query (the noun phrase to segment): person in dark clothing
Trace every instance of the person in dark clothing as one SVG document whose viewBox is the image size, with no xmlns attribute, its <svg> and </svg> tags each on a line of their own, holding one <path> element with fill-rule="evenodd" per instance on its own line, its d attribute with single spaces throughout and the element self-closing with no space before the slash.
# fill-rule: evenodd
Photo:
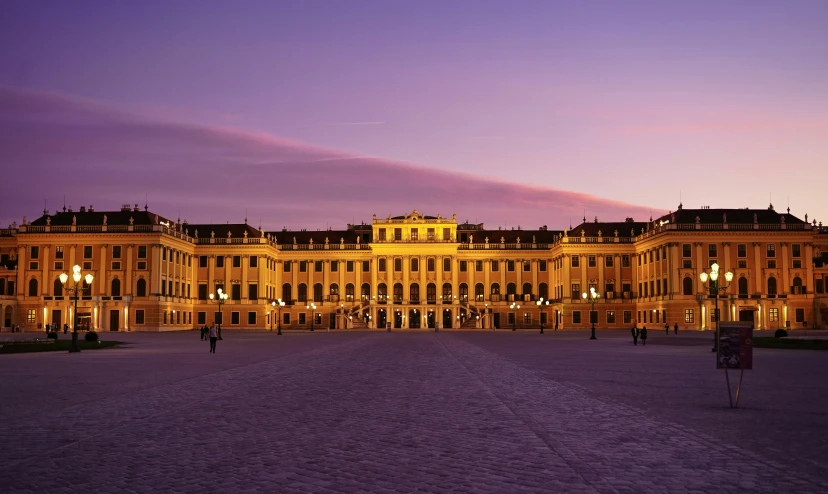
<svg viewBox="0 0 828 494">
<path fill-rule="evenodd" d="M 640 332 L 640 338 L 642 342 L 643 345 L 646 346 L 647 333 L 647 329 L 644 325 Z"/>
<path fill-rule="evenodd" d="M 631 333 L 633 337 L 634 345 L 638 346 L 637 345 L 638 340 L 639 336 L 639 331 L 637 327 L 638 326 L 633 326 L 631 330 Z"/>
<path fill-rule="evenodd" d="M 64 334 L 66 334 L 68 332 L 68 328 L 69 328 L 68 324 L 65 323 L 63 329 Z"/>
<path fill-rule="evenodd" d="M 678 325 L 676 322 L 674 325 L 674 334 L 678 335 Z"/>
<path fill-rule="evenodd" d="M 668 335 L 669 335 L 669 323 L 666 323 L 665 321 L 665 334 Z"/>
<path fill-rule="evenodd" d="M 216 353 L 216 343 L 218 339 L 218 334 L 219 336 L 218 329 L 214 323 L 209 330 L 210 353 Z"/>
<path fill-rule="evenodd" d="M 206 340 L 207 338 L 207 334 L 209 330 L 207 326 L 205 325 L 201 328 L 200 332 L 201 340 Z"/>
</svg>

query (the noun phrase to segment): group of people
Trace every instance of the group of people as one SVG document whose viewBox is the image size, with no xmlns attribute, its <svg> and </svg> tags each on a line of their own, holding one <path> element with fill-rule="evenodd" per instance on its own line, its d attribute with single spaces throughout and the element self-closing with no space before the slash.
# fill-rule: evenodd
<svg viewBox="0 0 828 494">
<path fill-rule="evenodd" d="M 216 353 L 216 343 L 218 339 L 222 339 L 220 337 L 221 331 L 220 327 L 214 323 L 208 328 L 206 325 L 201 328 L 201 340 L 209 340 L 210 344 L 210 353 Z"/>
<path fill-rule="evenodd" d="M 647 335 L 648 331 L 645 324 L 641 329 L 638 329 L 636 324 L 631 330 L 631 333 L 633 337 L 634 345 L 638 345 L 638 340 L 641 339 L 642 345 L 646 346 Z M 670 328 L 669 323 L 665 323 L 665 334 L 669 335 Z M 674 325 L 674 334 L 678 335 L 678 325 L 676 322 Z"/>
</svg>

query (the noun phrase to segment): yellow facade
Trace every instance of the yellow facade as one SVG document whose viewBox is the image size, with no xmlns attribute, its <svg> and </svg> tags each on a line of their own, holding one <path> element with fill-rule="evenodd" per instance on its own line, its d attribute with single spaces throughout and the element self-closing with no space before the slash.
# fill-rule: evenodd
<svg viewBox="0 0 828 494">
<path fill-rule="evenodd" d="M 56 280 L 76 264 L 95 278 L 78 300 L 79 328 L 125 331 L 160 331 L 192 329 L 221 320 L 223 329 L 350 329 L 391 327 L 412 330 L 429 328 L 508 329 L 544 326 L 549 330 L 587 329 L 593 317 L 599 329 L 629 329 L 633 325 L 701 330 L 714 328 L 716 299 L 698 277 L 714 262 L 735 274 L 727 290 L 720 285 L 718 304 L 722 320 L 752 320 L 757 329 L 797 328 L 825 325 L 828 266 L 821 253 L 828 253 L 828 233 L 820 226 L 771 209 L 743 210 L 682 209 L 647 222 L 588 222 L 563 230 L 486 230 L 482 224 L 457 224 L 456 217 L 424 216 L 416 211 L 402 216 L 372 219 L 371 223 L 324 231 L 265 231 L 246 225 L 193 225 L 170 220 L 126 204 L 120 211 L 62 211 L 0 231 L 0 311 L 2 326 L 22 325 L 29 332 L 53 323 L 72 326 L 74 301 Z M 221 307 L 208 297 L 220 288 L 231 296 Z M 582 297 L 592 287 L 600 295 L 594 306 Z M 284 308 L 272 304 L 281 298 Z"/>
</svg>

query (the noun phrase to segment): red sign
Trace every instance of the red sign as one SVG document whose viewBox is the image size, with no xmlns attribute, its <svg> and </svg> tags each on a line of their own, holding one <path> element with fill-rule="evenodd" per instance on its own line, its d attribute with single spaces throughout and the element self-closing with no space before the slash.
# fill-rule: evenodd
<svg viewBox="0 0 828 494">
<path fill-rule="evenodd" d="M 752 342 L 753 324 L 749 322 L 724 322 L 720 324 L 717 357 L 717 369 L 735 369 L 748 370 L 752 369 Z"/>
</svg>

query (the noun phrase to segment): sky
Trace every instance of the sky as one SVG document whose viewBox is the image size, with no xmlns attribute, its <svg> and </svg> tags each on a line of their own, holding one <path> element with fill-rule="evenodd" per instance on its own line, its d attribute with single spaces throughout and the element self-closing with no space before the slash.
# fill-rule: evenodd
<svg viewBox="0 0 828 494">
<path fill-rule="evenodd" d="M 828 153 L 828 1 L 475 1 L 429 2 L 348 1 L 60 2 L 6 0 L 0 16 L 0 162 L 5 178 L 0 186 L 0 224 L 5 225 L 67 204 L 117 210 L 121 203 L 148 203 L 155 212 L 196 222 L 241 222 L 246 211 L 250 222 L 272 228 L 342 228 L 345 223 L 417 210 L 496 225 L 563 228 L 585 217 L 617 222 L 631 215 L 638 221 L 683 206 L 790 208 L 793 214 L 828 221 L 828 204 L 822 192 Z"/>
</svg>

